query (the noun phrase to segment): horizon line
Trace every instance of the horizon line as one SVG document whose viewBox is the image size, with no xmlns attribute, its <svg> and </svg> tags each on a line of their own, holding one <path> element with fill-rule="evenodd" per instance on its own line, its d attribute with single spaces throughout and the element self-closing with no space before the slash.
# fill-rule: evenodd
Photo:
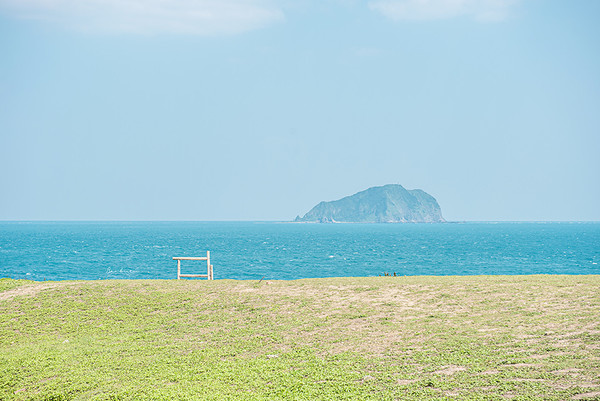
<svg viewBox="0 0 600 401">
<path fill-rule="evenodd" d="M 70 223 L 115 222 L 132 223 L 136 222 L 143 223 L 179 222 L 186 223 L 275 223 L 315 224 L 379 224 L 394 225 L 417 224 L 437 224 L 478 223 L 600 223 L 600 220 L 448 220 L 444 222 L 409 222 L 397 223 L 375 222 L 339 222 L 331 223 L 309 222 L 296 222 L 293 220 L 186 220 L 182 219 L 168 220 L 157 219 L 153 220 L 136 219 L 132 220 L 118 219 L 58 219 L 54 220 L 48 219 L 25 219 L 21 220 L 17 219 L 0 219 L 0 223 Z"/>
</svg>

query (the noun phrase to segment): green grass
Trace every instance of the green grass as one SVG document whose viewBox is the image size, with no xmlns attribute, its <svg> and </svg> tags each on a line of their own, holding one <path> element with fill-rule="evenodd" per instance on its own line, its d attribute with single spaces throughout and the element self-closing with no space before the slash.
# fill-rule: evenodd
<svg viewBox="0 0 600 401">
<path fill-rule="evenodd" d="M 319 279 L 264 282 L 223 280 L 214 281 L 138 280 L 39 282 L 0 279 L 0 400 L 238 400 L 420 400 L 424 399 L 521 400 L 600 399 L 600 276 L 482 276 L 478 277 L 391 277 Z"/>
</svg>

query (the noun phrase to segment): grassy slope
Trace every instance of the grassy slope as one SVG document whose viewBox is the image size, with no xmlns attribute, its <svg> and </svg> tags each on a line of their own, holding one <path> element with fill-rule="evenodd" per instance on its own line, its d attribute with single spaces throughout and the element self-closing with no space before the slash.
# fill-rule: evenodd
<svg viewBox="0 0 600 401">
<path fill-rule="evenodd" d="M 40 282 L 0 280 L 0 399 L 249 399 L 508 399 L 600 399 L 600 276 L 495 276 L 491 277 L 397 277 L 319 279 L 269 282 L 243 281 L 136 281 Z"/>
</svg>

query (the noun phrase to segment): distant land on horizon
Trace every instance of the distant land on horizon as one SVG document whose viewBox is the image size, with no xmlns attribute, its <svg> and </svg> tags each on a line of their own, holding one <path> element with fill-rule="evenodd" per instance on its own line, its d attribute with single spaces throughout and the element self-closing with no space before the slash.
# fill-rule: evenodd
<svg viewBox="0 0 600 401">
<path fill-rule="evenodd" d="M 344 222 L 351 223 L 441 223 L 446 222 L 442 216 L 441 209 L 435 198 L 421 189 L 408 190 L 398 184 L 389 184 L 382 186 L 369 188 L 365 190 L 338 200 L 326 202 L 320 202 L 302 217 L 297 216 L 294 222 L 307 222 L 330 223 Z"/>
</svg>

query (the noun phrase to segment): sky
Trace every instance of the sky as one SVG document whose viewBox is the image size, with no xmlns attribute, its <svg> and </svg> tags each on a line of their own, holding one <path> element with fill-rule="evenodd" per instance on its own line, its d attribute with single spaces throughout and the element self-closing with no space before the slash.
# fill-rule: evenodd
<svg viewBox="0 0 600 401">
<path fill-rule="evenodd" d="M 0 0 L 0 220 L 291 220 L 324 200 L 334 200 L 374 186 L 394 183 L 428 192 L 436 198 L 447 221 L 600 221 L 600 2 L 591 0 Z"/>
</svg>

